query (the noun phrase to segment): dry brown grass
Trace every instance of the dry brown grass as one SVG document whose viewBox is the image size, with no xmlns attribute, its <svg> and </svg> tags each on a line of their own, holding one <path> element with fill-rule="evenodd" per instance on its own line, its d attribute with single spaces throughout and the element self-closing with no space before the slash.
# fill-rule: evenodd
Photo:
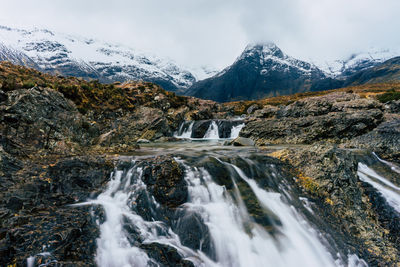
<svg viewBox="0 0 400 267">
<path fill-rule="evenodd" d="M 246 113 L 247 108 L 254 104 L 257 104 L 261 106 L 270 105 L 276 106 L 283 105 L 287 105 L 292 103 L 298 100 L 310 97 L 321 96 L 329 94 L 335 92 L 350 92 L 358 94 L 363 98 L 375 98 L 379 95 L 383 94 L 390 91 L 400 92 L 400 82 L 389 82 L 387 83 L 368 84 L 357 86 L 353 86 L 337 89 L 322 91 L 300 93 L 289 95 L 266 98 L 265 99 L 250 101 L 240 101 L 234 102 L 224 103 L 225 106 L 229 108 L 233 108 L 236 114 L 238 115 Z"/>
<path fill-rule="evenodd" d="M 120 109 L 125 110 L 132 110 L 141 105 L 151 105 L 156 95 L 162 94 L 167 98 L 172 107 L 184 106 L 187 102 L 187 98 L 175 95 L 175 93 L 165 91 L 159 86 L 149 82 L 137 82 L 133 81 L 126 83 L 103 84 L 96 80 L 89 81 L 79 78 L 58 76 L 40 72 L 34 69 L 16 65 L 6 62 L 0 62 L 0 89 L 4 91 L 10 91 L 23 88 L 31 88 L 35 86 L 48 87 L 56 90 L 60 92 L 67 98 L 73 101 L 81 112 L 85 113 L 90 110 L 96 112 L 111 111 Z"/>
</svg>

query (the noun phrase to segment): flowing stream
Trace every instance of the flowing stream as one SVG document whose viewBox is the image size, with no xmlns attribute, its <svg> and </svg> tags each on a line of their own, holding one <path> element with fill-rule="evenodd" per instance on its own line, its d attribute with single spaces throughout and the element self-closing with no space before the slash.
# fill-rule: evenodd
<svg viewBox="0 0 400 267">
<path fill-rule="evenodd" d="M 183 259 L 169 266 L 279 266 L 368 266 L 365 262 L 346 248 L 340 248 L 327 233 L 323 232 L 313 219 L 312 204 L 290 185 L 294 179 L 288 176 L 272 161 L 258 155 L 253 148 L 227 148 L 212 144 L 205 144 L 196 148 L 190 147 L 173 149 L 173 157 L 184 171 L 184 179 L 187 185 L 188 195 L 187 201 L 174 210 L 167 209 L 157 201 L 144 181 L 144 170 L 147 159 L 150 155 L 131 157 L 129 167 L 119 168 L 112 173 L 106 190 L 95 199 L 77 205 L 101 205 L 105 211 L 102 216 L 97 215 L 101 234 L 97 241 L 96 263 L 100 266 L 108 267 L 141 266 L 164 266 L 158 257 L 151 252 L 154 248 L 168 252 L 169 257 Z M 168 149 L 158 149 L 159 154 L 170 154 Z"/>
<path fill-rule="evenodd" d="M 365 163 L 358 163 L 358 175 L 361 180 L 371 185 L 382 195 L 389 205 L 393 208 L 400 214 L 400 188 L 394 184 L 389 180 L 376 172 L 373 168 L 368 167 Z M 389 162 L 385 161 L 381 159 L 376 156 L 378 160 L 389 167 L 394 173 L 399 174 L 399 168 L 395 165 Z"/>
<path fill-rule="evenodd" d="M 239 136 L 239 131 L 243 128 L 245 124 L 240 120 L 235 120 L 231 121 L 227 120 L 208 120 L 204 121 L 186 121 L 181 124 L 178 130 L 174 135 L 176 138 L 191 139 L 215 140 L 226 139 L 233 139 Z"/>
</svg>

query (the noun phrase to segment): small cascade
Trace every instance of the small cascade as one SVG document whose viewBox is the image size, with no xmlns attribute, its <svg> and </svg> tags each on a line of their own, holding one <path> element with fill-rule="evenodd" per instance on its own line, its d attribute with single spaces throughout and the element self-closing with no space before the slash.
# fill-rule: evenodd
<svg viewBox="0 0 400 267">
<path fill-rule="evenodd" d="M 199 121 L 185 121 L 180 125 L 178 130 L 177 130 L 174 135 L 177 138 L 192 139 L 205 139 L 209 140 L 226 139 L 232 139 L 238 137 L 240 131 L 245 125 L 242 120 L 203 120 Z"/>
<path fill-rule="evenodd" d="M 363 163 L 358 163 L 358 175 L 361 180 L 371 185 L 379 192 L 380 192 L 387 201 L 389 205 L 393 207 L 396 211 L 400 213 L 400 188 L 373 170 Z M 393 169 L 395 171 L 397 170 Z M 388 162 L 383 162 L 386 163 Z"/>
<path fill-rule="evenodd" d="M 191 138 L 193 126 L 194 125 L 194 121 L 190 121 L 192 122 L 183 122 L 180 126 L 178 131 L 176 132 L 174 136 L 177 138 L 182 138 L 187 139 Z"/>
<path fill-rule="evenodd" d="M 268 164 L 247 158 L 235 157 L 240 164 L 214 156 L 202 155 L 202 161 L 198 156 L 182 155 L 174 159 L 184 171 L 184 180 L 187 184 L 188 200 L 173 211 L 156 201 L 150 187 L 155 183 L 146 179 L 146 159 L 133 162 L 130 168 L 114 171 L 106 190 L 95 199 L 78 205 L 101 205 L 104 210 L 104 216 L 99 218 L 100 236 L 97 241 L 96 263 L 100 266 L 114 267 L 121 266 L 163 266 L 155 255 L 154 248 L 162 248 L 155 251 L 167 251 L 178 262 L 189 262 L 195 266 L 237 267 L 258 266 L 340 266 L 362 267 L 367 265 L 355 255 L 347 255 L 326 239 L 315 225 L 310 224 L 302 212 L 306 209 L 286 181 L 292 181 L 291 177 L 283 177 L 273 164 Z M 211 172 L 217 168 L 220 174 Z M 262 187 L 258 181 L 264 181 Z"/>
<path fill-rule="evenodd" d="M 236 125 L 238 126 L 233 126 L 231 130 L 231 134 L 230 138 L 233 139 L 237 138 L 238 137 L 241 130 L 245 125 L 243 122 L 242 124 Z"/>
<path fill-rule="evenodd" d="M 207 131 L 203 137 L 203 139 L 219 139 L 219 131 L 217 123 L 214 121 L 212 121 Z"/>
</svg>

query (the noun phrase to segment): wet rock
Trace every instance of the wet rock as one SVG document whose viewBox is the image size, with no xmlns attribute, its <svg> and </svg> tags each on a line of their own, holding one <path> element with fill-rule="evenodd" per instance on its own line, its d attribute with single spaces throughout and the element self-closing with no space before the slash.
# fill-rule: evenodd
<svg viewBox="0 0 400 267">
<path fill-rule="evenodd" d="M 6 93 L 4 91 L 0 90 L 0 103 L 6 101 L 7 97 L 8 98 Z"/>
<path fill-rule="evenodd" d="M 381 124 L 376 128 L 372 131 L 365 134 L 352 139 L 343 145 L 346 147 L 353 147 L 369 149 L 376 152 L 383 157 L 389 159 L 393 160 L 398 161 L 400 160 L 400 118 L 388 121 Z"/>
<path fill-rule="evenodd" d="M 279 226 L 282 226 L 282 223 L 276 215 L 265 207 L 261 207 L 261 206 L 257 198 L 254 194 L 249 185 L 241 180 L 238 180 L 237 184 L 240 194 L 249 214 L 254 221 L 264 227 L 264 229 L 272 235 L 276 235 L 279 231 Z"/>
<path fill-rule="evenodd" d="M 206 158 L 199 162 L 197 164 L 198 167 L 204 167 L 208 172 L 215 180 L 219 185 L 224 186 L 228 189 L 230 189 L 233 187 L 232 176 L 231 178 L 231 173 L 224 164 L 215 158 L 213 157 L 206 157 Z"/>
<path fill-rule="evenodd" d="M 167 245 L 153 242 L 154 243 L 146 244 L 142 244 L 140 247 L 147 252 L 149 256 L 162 266 L 171 267 L 194 267 L 194 265 L 191 261 L 183 259 L 181 255 L 178 253 L 176 249 Z"/>
<path fill-rule="evenodd" d="M 331 236 L 339 242 L 344 241 L 353 245 L 358 251 L 358 255 L 363 255 L 364 259 L 371 263 L 378 265 L 378 262 L 389 262 L 393 263 L 398 261 L 398 249 L 389 236 L 381 235 L 382 232 L 389 231 L 376 219 L 376 215 L 372 208 L 368 194 L 361 185 L 357 173 L 357 164 L 361 156 L 350 150 L 340 149 L 328 143 L 318 143 L 311 146 L 284 149 L 270 154 L 293 165 L 293 169 L 298 172 L 295 180 L 298 186 L 307 194 L 309 199 L 313 199 L 319 215 L 323 217 L 324 221 L 329 223 L 332 232 Z"/>
<path fill-rule="evenodd" d="M 146 139 L 138 139 L 137 142 L 137 143 L 141 144 L 139 143 L 150 143 L 150 141 Z"/>
<path fill-rule="evenodd" d="M 74 158 L 58 161 L 54 166 L 50 166 L 47 171 L 50 184 L 50 188 L 51 192 L 64 194 L 70 196 L 75 199 L 81 201 L 85 201 L 91 191 L 100 190 L 108 180 L 109 174 L 113 167 L 112 162 L 108 161 L 101 157 L 97 158 L 83 157 L 78 157 Z"/>
<path fill-rule="evenodd" d="M 217 120 L 216 122 L 218 127 L 219 137 L 220 138 L 230 138 L 231 136 L 232 128 L 242 124 L 245 123 L 241 120 Z"/>
<path fill-rule="evenodd" d="M 180 166 L 174 159 L 166 157 L 158 157 L 143 163 L 144 167 L 143 180 L 147 185 L 149 190 L 154 196 L 157 201 L 163 205 L 171 208 L 175 208 L 187 201 L 188 196 L 187 185 L 184 179 L 184 173 Z"/>
<path fill-rule="evenodd" d="M 254 146 L 255 144 L 255 143 L 252 139 L 243 137 L 238 137 L 232 141 L 231 144 L 234 146 Z"/>
<path fill-rule="evenodd" d="M 204 120 L 206 121 L 195 121 L 193 125 L 191 138 L 203 138 L 207 131 L 212 121 L 208 120 Z"/>
<path fill-rule="evenodd" d="M 7 204 L 7 208 L 15 212 L 19 211 L 23 206 L 23 200 L 17 197 L 12 197 L 8 200 Z"/>
<path fill-rule="evenodd" d="M 19 182 L 10 183 L 8 190 L 0 192 L 0 211 L 1 223 L 0 228 L 4 229 L 4 234 L 0 234 L 0 253 L 6 256 L 0 258 L 0 265 L 6 265 L 15 260 L 18 264 L 22 265 L 28 257 L 37 255 L 37 260 L 41 260 L 39 253 L 50 252 L 52 258 L 57 260 L 59 264 L 78 266 L 94 266 L 94 255 L 96 248 L 96 239 L 100 233 L 95 219 L 102 213 L 96 207 L 87 206 L 81 207 L 69 206 L 77 201 L 83 201 L 92 196 L 93 192 L 101 191 L 108 180 L 114 165 L 103 157 L 87 157 L 64 158 L 48 159 L 44 158 L 41 162 L 29 161 L 20 162 L 21 166 L 15 171 L 9 170 L 10 180 Z"/>
<path fill-rule="evenodd" d="M 183 245 L 193 249 L 194 251 L 199 250 L 206 254 L 210 258 L 215 260 L 216 258 L 214 245 L 208 228 L 199 214 L 188 211 L 183 212 L 179 212 L 175 215 L 179 218 L 177 224 L 173 226 L 174 232 L 178 234 Z"/>
</svg>

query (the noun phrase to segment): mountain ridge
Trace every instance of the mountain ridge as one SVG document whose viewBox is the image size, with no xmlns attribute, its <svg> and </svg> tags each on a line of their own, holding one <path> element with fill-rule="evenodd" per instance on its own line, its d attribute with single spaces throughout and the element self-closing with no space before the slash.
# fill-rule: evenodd
<svg viewBox="0 0 400 267">
<path fill-rule="evenodd" d="M 88 80 L 95 79 L 105 83 L 120 82 L 131 80 L 147 81 L 156 83 L 165 89 L 179 94 L 190 95 L 222 102 L 238 100 L 246 100 L 311 91 L 332 89 L 355 84 L 361 84 L 366 77 L 379 75 L 370 72 L 396 54 L 388 50 L 372 50 L 368 52 L 354 53 L 347 58 L 322 64 L 297 59 L 286 54 L 275 44 L 271 42 L 250 43 L 231 65 L 219 72 L 212 68 L 202 66 L 189 68 L 179 66 L 171 60 L 162 59 L 125 46 L 72 35 L 57 33 L 44 29 L 36 29 L 29 30 L 0 26 L 0 60 L 34 68 L 40 71 L 66 76 L 80 77 Z M 381 76 L 380 81 L 384 81 L 397 75 Z M 369 69 L 368 74 L 362 74 Z"/>
<path fill-rule="evenodd" d="M 12 28 L 0 25 L 0 60 L 7 60 L 13 63 L 30 67 L 43 71 L 68 76 L 74 76 L 89 79 L 97 79 L 103 82 L 109 82 L 133 80 L 139 80 L 153 82 L 171 91 L 182 91 L 192 85 L 197 79 L 189 70 L 178 65 L 171 60 L 164 59 L 121 45 L 98 41 L 93 39 L 53 32 L 48 30 L 38 29 L 29 30 Z M 209 74 L 205 71 L 199 75 L 206 78 Z"/>
<path fill-rule="evenodd" d="M 314 81 L 320 81 L 329 78 L 324 72 L 314 65 L 310 63 L 296 59 L 287 55 L 278 47 L 272 43 L 249 44 L 232 65 L 226 68 L 218 74 L 212 77 L 194 84 L 186 93 L 193 96 L 223 102 L 234 100 L 254 99 L 285 94 L 289 94 L 314 90 L 313 85 Z"/>
<path fill-rule="evenodd" d="M 322 68 L 314 63 L 303 61 L 292 57 L 286 54 L 274 43 L 268 42 L 266 43 L 257 43 L 248 45 L 239 57 L 229 66 L 216 75 L 204 80 L 194 83 L 186 92 L 187 95 L 208 99 L 220 102 L 226 102 L 240 100 L 251 100 L 274 96 L 285 95 L 310 91 L 316 91 L 334 89 L 353 85 L 362 84 L 361 77 L 365 80 L 367 76 L 376 76 L 381 74 L 372 74 L 371 71 L 386 63 L 385 59 L 390 56 L 395 55 L 386 51 L 380 54 L 382 57 L 377 56 L 378 52 L 367 54 L 360 53 L 353 55 L 347 59 L 342 61 L 338 60 L 333 63 L 341 64 L 341 68 L 334 66 L 329 70 Z M 390 81 L 394 77 L 400 77 L 394 74 L 390 76 L 386 74 L 376 81 L 380 82 Z"/>
</svg>

